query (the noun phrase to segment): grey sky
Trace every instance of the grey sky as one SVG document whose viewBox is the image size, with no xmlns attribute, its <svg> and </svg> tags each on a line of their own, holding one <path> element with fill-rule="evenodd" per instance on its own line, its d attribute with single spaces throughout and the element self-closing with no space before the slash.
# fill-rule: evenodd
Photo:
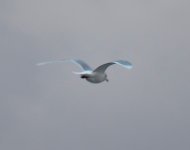
<svg viewBox="0 0 190 150">
<path fill-rule="evenodd" d="M 189 41 L 190 37 L 189 0 L 161 0 L 157 1 L 143 0 L 96 0 L 53 0 L 0 0 L 0 6 L 0 92 L 0 150 L 50 150 L 54 149 L 75 150 L 159 150 L 189 150 L 190 146 L 190 100 L 190 78 L 189 60 L 190 52 Z M 129 71 L 117 66 L 110 67 L 107 71 L 110 82 L 96 85 L 88 83 L 71 73 L 78 70 L 77 66 L 68 63 L 38 67 L 34 63 L 60 58 L 79 58 L 84 60 L 94 67 L 107 62 L 119 59 L 126 59 L 133 63 L 134 69 Z"/>
</svg>

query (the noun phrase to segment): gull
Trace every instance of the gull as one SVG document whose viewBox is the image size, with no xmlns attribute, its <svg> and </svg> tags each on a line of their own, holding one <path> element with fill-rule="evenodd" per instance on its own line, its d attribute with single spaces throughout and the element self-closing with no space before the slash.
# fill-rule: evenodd
<svg viewBox="0 0 190 150">
<path fill-rule="evenodd" d="M 95 69 L 94 70 L 86 63 L 82 60 L 78 59 L 71 59 L 67 60 L 61 59 L 60 60 L 56 60 L 43 62 L 36 64 L 39 66 L 41 66 L 54 63 L 61 63 L 67 61 L 69 61 L 79 66 L 82 70 L 81 72 L 72 72 L 79 75 L 80 75 L 81 78 L 86 80 L 92 83 L 100 83 L 104 81 L 109 81 L 107 77 L 106 70 L 109 66 L 116 64 L 123 67 L 127 69 L 132 69 L 132 67 L 133 67 L 131 63 L 125 60 L 119 60 L 111 62 L 106 63 L 99 66 Z"/>
</svg>

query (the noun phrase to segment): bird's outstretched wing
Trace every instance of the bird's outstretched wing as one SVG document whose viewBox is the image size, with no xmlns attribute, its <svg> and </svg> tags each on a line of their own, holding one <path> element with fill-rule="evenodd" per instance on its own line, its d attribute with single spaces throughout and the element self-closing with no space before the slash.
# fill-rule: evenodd
<svg viewBox="0 0 190 150">
<path fill-rule="evenodd" d="M 106 71 L 106 70 L 110 65 L 117 64 L 123 67 L 128 69 L 132 69 L 133 66 L 132 65 L 130 62 L 123 60 L 117 60 L 119 61 L 110 62 L 102 65 L 98 67 L 93 71 L 96 72 L 101 72 L 102 73 Z"/>
<path fill-rule="evenodd" d="M 41 66 L 49 64 L 57 63 L 61 63 L 66 61 L 68 60 L 60 59 L 59 60 L 55 60 L 42 62 L 36 64 L 37 66 Z"/>
<path fill-rule="evenodd" d="M 43 62 L 36 64 L 39 66 L 50 64 L 55 63 L 60 63 L 64 62 L 69 61 L 77 65 L 84 71 L 92 71 L 92 68 L 87 64 L 83 61 L 79 59 L 68 59 L 70 60 L 63 59 L 59 59 L 61 60 L 56 60 Z"/>
<path fill-rule="evenodd" d="M 88 64 L 83 61 L 79 59 L 71 59 L 70 61 L 74 63 L 79 66 L 82 70 L 87 71 L 92 71 L 92 69 Z"/>
</svg>

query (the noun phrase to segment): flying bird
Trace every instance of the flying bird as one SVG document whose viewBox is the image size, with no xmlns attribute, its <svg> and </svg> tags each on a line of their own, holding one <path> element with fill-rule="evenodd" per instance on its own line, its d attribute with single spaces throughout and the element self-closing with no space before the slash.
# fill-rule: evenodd
<svg viewBox="0 0 190 150">
<path fill-rule="evenodd" d="M 58 63 L 62 62 L 69 61 L 79 66 L 82 70 L 81 72 L 72 72 L 79 75 L 80 75 L 81 78 L 86 80 L 92 83 L 100 83 L 104 81 L 109 81 L 105 72 L 108 67 L 115 64 L 119 65 L 127 69 L 132 69 L 132 67 L 133 67 L 131 63 L 125 60 L 119 60 L 107 63 L 101 65 L 95 69 L 94 70 L 86 63 L 82 60 L 78 59 L 72 59 L 68 60 L 60 59 L 61 60 L 57 60 L 51 61 L 43 62 L 36 64 L 39 66 L 41 66 L 54 63 Z"/>
</svg>

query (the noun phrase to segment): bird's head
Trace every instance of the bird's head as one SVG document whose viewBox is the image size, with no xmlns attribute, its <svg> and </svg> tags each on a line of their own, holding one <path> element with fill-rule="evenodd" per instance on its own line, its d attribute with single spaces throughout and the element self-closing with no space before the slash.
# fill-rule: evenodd
<svg viewBox="0 0 190 150">
<path fill-rule="evenodd" d="M 81 75 L 82 80 L 83 79 L 86 79 L 90 77 L 87 75 Z"/>
</svg>

